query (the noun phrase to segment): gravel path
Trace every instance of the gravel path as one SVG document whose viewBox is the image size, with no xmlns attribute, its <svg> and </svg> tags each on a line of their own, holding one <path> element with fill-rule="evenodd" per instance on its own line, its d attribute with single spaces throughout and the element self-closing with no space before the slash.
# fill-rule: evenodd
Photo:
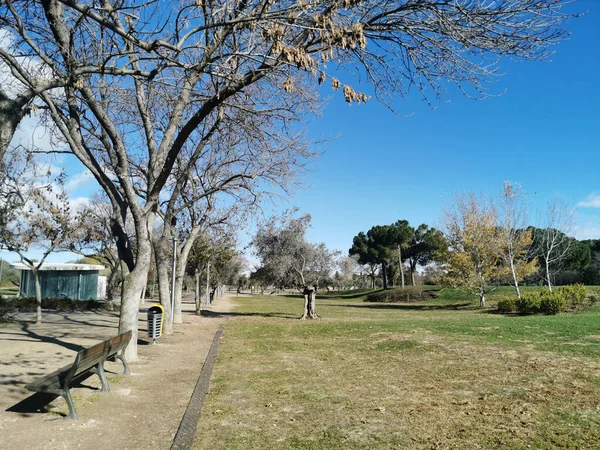
<svg viewBox="0 0 600 450">
<path fill-rule="evenodd" d="M 75 352 L 116 334 L 119 315 L 114 312 L 44 312 L 44 324 L 22 323 L 0 325 L 0 435 L 3 449 L 94 449 L 105 446 L 121 449 L 169 449 L 190 399 L 217 329 L 227 319 L 217 313 L 230 312 L 234 305 L 232 297 L 225 295 L 214 302 L 209 309 L 214 313 L 207 317 L 195 316 L 193 302 L 184 302 L 184 323 L 177 326 L 174 335 L 162 337 L 157 345 L 138 345 L 139 361 L 130 364 L 131 376 L 115 376 L 123 367 L 118 363 L 106 363 L 112 392 L 104 394 L 96 390 L 100 385 L 98 378 L 94 375 L 83 382 L 83 386 L 72 390 L 80 420 L 46 420 L 59 417 L 68 410 L 61 397 L 46 405 L 42 412 L 32 412 L 32 401 L 40 397 L 26 390 L 24 386 L 31 381 L 73 361 Z M 141 339 L 146 338 L 146 306 L 141 308 L 139 326 Z"/>
</svg>

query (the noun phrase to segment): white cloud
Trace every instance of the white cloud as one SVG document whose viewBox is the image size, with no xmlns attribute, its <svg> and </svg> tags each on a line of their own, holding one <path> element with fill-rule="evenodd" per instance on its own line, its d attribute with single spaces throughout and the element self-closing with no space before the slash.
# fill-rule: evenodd
<svg viewBox="0 0 600 450">
<path fill-rule="evenodd" d="M 90 202 L 89 198 L 85 197 L 78 197 L 76 198 L 69 198 L 69 202 L 71 210 L 71 211 L 76 212 L 77 212 L 84 207 L 89 205 L 91 203 Z"/>
<path fill-rule="evenodd" d="M 593 194 L 588 195 L 587 199 L 584 201 L 579 202 L 577 205 L 578 206 L 586 208 L 600 208 L 600 195 L 595 193 L 591 193 Z"/>
<path fill-rule="evenodd" d="M 68 181 L 65 186 L 67 192 L 71 193 L 90 183 L 95 183 L 95 179 L 89 170 L 86 170 L 82 172 L 71 177 L 70 176 Z"/>
</svg>

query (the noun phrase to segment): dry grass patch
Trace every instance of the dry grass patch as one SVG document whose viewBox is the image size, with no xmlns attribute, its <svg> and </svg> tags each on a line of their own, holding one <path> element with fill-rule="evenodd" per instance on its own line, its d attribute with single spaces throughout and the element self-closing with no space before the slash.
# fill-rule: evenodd
<svg viewBox="0 0 600 450">
<path fill-rule="evenodd" d="M 537 340 L 526 333 L 517 334 L 514 321 L 524 318 L 489 318 L 470 310 L 430 311 L 400 309 L 388 310 L 384 321 L 380 309 L 364 309 L 358 322 L 342 307 L 348 300 L 342 299 L 338 308 L 330 298 L 329 315 L 319 322 L 305 322 L 252 315 L 242 316 L 227 325 L 198 432 L 197 449 L 231 448 L 236 449 L 263 448 L 299 449 L 428 448 L 600 448 L 600 386 L 597 380 L 600 368 L 596 359 L 568 352 L 562 344 L 557 352 L 547 351 L 544 339 Z M 247 299 L 240 313 L 291 310 L 299 306 L 288 299 Z M 536 321 L 527 325 L 541 331 L 561 332 Z M 589 343 L 597 347 L 598 341 L 590 338 Z"/>
</svg>

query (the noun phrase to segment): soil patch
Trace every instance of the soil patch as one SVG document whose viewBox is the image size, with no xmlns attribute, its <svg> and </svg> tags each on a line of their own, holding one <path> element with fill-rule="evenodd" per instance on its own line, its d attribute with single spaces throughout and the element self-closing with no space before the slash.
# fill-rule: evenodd
<svg viewBox="0 0 600 450">
<path fill-rule="evenodd" d="M 69 409 L 60 397 L 43 407 L 48 400 L 26 390 L 25 385 L 35 379 L 72 362 L 76 351 L 117 334 L 118 313 L 110 311 L 78 311 L 72 312 L 44 311 L 42 324 L 38 325 L 25 321 L 33 319 L 31 314 L 17 316 L 18 323 L 0 325 L 0 431 L 3 449 L 57 449 L 94 448 L 104 444 L 121 449 L 136 449 L 141 448 L 166 449 L 170 447 L 190 398 L 218 326 L 226 320 L 226 315 L 233 307 L 232 299 L 227 294 L 214 302 L 208 310 L 214 313 L 209 317 L 195 316 L 193 300 L 183 300 L 184 324 L 177 325 L 173 335 L 162 337 L 157 345 L 150 345 L 146 340 L 146 311 L 149 304 L 141 308 L 139 319 L 140 340 L 138 350 L 139 360 L 130 364 L 131 376 L 121 376 L 122 367 L 121 363 L 107 363 L 106 367 L 111 389 L 109 393 L 99 392 L 100 384 L 98 377 L 92 376 L 71 390 L 80 420 L 46 420 L 62 417 Z"/>
</svg>

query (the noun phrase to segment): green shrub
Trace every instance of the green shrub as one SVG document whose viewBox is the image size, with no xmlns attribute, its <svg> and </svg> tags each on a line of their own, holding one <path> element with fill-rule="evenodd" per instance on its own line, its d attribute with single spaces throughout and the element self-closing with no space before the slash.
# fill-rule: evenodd
<svg viewBox="0 0 600 450">
<path fill-rule="evenodd" d="M 0 322 L 11 322 L 13 321 L 17 311 L 12 301 L 4 298 L 0 296 Z"/>
<path fill-rule="evenodd" d="M 517 310 L 516 303 L 516 299 L 514 298 L 505 298 L 507 299 L 502 299 L 498 301 L 497 306 L 497 310 L 502 313 L 507 313 L 514 312 Z"/>
<path fill-rule="evenodd" d="M 561 294 L 570 308 L 575 308 L 582 304 L 585 300 L 587 296 L 587 291 L 586 287 L 582 284 L 576 284 L 574 285 L 563 286 L 557 289 L 557 293 Z"/>
<path fill-rule="evenodd" d="M 559 293 L 553 294 L 549 292 L 540 296 L 540 302 L 539 309 L 541 313 L 551 315 L 555 315 L 566 310 L 567 306 L 567 302 L 564 297 L 564 296 Z"/>
<path fill-rule="evenodd" d="M 107 304 L 96 300 L 75 300 L 67 298 L 44 298 L 42 301 L 42 309 L 62 310 L 81 311 L 101 310 L 107 308 Z M 26 309 L 33 309 L 37 307 L 37 301 L 35 297 L 25 297 L 14 300 L 14 304 L 19 308 Z"/>
<path fill-rule="evenodd" d="M 521 298 L 516 300 L 515 303 L 517 311 L 521 314 L 535 314 L 539 313 L 540 309 L 540 302 L 541 300 L 539 295 L 534 293 L 529 293 L 525 294 L 522 294 Z"/>
</svg>

